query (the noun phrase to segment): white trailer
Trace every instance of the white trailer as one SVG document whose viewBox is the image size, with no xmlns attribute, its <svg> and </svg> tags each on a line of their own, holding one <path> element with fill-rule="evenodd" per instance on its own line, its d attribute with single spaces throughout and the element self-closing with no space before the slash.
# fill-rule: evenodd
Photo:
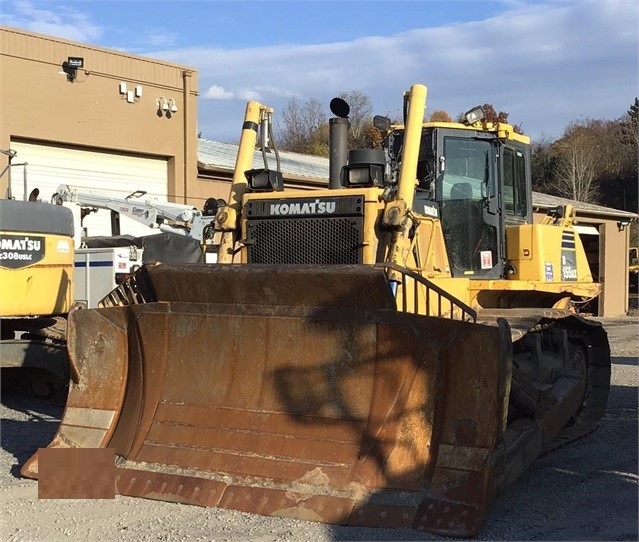
<svg viewBox="0 0 639 542">
<path fill-rule="evenodd" d="M 75 288 L 75 301 L 85 303 L 88 308 L 96 308 L 100 300 L 130 276 L 142 263 L 143 249 L 130 244 L 130 246 L 102 248 L 81 248 L 75 250 L 74 278 Z"/>
</svg>

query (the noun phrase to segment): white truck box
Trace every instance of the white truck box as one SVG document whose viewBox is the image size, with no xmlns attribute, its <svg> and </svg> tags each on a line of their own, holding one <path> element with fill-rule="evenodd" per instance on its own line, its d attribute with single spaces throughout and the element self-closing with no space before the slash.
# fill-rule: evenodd
<svg viewBox="0 0 639 542">
<path fill-rule="evenodd" d="M 134 270 L 142 265 L 142 257 L 143 249 L 132 246 L 101 248 L 81 248 L 75 250 L 75 301 L 86 303 L 87 308 L 95 308 L 100 300 L 122 282 L 127 279 Z"/>
</svg>

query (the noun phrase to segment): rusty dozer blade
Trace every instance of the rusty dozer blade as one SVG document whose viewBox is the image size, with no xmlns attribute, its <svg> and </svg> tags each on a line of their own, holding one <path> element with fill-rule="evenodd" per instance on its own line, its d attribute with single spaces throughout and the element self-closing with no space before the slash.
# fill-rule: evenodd
<svg viewBox="0 0 639 542">
<path fill-rule="evenodd" d="M 486 326 L 398 312 L 383 269 L 360 266 L 339 266 L 159 265 L 143 268 L 137 275 L 137 292 L 147 303 L 72 312 L 69 327 L 69 352 L 74 375 L 63 420 L 50 447 L 110 447 L 117 453 L 117 489 L 120 494 L 345 525 L 407 527 L 453 536 L 471 536 L 479 530 L 492 494 L 492 480 L 503 472 L 501 443 L 506 423 L 511 365 L 511 343 L 508 325 Z M 22 469 L 24 476 L 37 477 L 37 454 Z"/>
</svg>

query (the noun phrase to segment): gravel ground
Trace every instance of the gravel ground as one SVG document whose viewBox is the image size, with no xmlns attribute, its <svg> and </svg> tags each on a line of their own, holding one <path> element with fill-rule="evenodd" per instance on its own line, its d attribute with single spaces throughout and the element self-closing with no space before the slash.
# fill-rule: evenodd
<svg viewBox="0 0 639 542">
<path fill-rule="evenodd" d="M 62 407 L 18 394 L 3 394 L 1 403 L 0 504 L 3 510 L 0 537 L 3 541 L 37 541 L 50 542 L 74 540 L 110 542 L 182 540 L 195 541 L 309 541 L 326 542 L 336 540 L 445 540 L 439 537 L 408 530 L 367 529 L 331 526 L 281 518 L 275 518 L 118 496 L 112 500 L 37 500 L 37 482 L 19 478 L 19 467 L 39 447 L 45 446 L 53 435 L 62 412 Z M 477 540 L 638 540 L 638 455 L 639 317 L 614 319 L 601 318 L 610 338 L 613 356 L 612 385 L 608 412 L 599 429 L 587 437 L 541 458 L 528 469 L 509 491 L 495 501 Z"/>
</svg>

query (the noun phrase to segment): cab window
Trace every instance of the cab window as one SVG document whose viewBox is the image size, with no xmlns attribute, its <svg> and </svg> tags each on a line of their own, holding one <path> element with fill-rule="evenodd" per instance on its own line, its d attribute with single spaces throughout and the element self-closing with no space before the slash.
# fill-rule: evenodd
<svg viewBox="0 0 639 542">
<path fill-rule="evenodd" d="M 524 152 L 508 147 L 503 150 L 503 183 L 502 196 L 504 213 L 526 219 L 527 213 L 526 168 L 525 157 Z"/>
</svg>

